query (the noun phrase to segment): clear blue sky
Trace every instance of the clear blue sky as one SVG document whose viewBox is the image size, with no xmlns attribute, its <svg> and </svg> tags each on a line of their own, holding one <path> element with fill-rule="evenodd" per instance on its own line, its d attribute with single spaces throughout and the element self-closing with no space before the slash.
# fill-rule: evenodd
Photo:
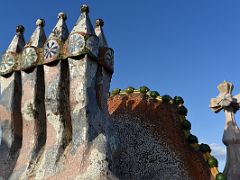
<svg viewBox="0 0 240 180">
<path fill-rule="evenodd" d="M 212 0 L 179 0 L 131 1 L 127 0 L 115 1 L 100 0 L 78 1 L 71 1 L 67 0 L 55 1 L 43 0 L 39 1 L 27 0 L 1 0 L 0 11 L 0 20 L 1 24 L 0 35 L 0 49 L 2 53 L 7 47 L 15 33 L 15 25 L 22 24 L 26 27 L 25 37 L 27 41 L 35 28 L 35 22 L 37 18 L 42 18 L 46 20 L 45 32 L 48 36 L 55 24 L 58 12 L 63 11 L 67 13 L 68 17 L 67 23 L 70 31 L 79 16 L 79 8 L 81 3 L 87 3 L 90 7 L 90 15 L 93 25 L 96 18 L 103 18 L 105 22 L 104 28 L 109 44 L 115 51 L 115 73 L 112 82 L 111 88 L 124 88 L 130 85 L 136 87 L 143 85 L 147 85 L 151 90 L 158 90 L 161 95 L 168 94 L 172 96 L 179 95 L 185 99 L 185 104 L 189 111 L 188 118 L 192 123 L 192 130 L 193 134 L 197 135 L 200 141 L 211 144 L 213 143 L 221 144 L 221 142 L 225 121 L 223 113 L 215 114 L 208 108 L 210 98 L 219 95 L 216 86 L 224 80 L 233 82 L 235 86 L 234 94 L 240 93 L 240 1 L 234 0 L 230 1 Z"/>
</svg>

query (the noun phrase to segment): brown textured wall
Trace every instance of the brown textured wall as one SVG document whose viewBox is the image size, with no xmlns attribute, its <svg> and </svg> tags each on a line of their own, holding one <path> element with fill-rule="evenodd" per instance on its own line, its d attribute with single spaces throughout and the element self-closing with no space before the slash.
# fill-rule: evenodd
<svg viewBox="0 0 240 180">
<path fill-rule="evenodd" d="M 158 101 L 153 99 L 150 99 L 141 94 L 132 94 L 130 95 L 116 95 L 108 100 L 110 115 L 114 122 L 117 130 L 119 134 L 122 145 L 122 150 L 119 156 L 121 161 L 128 161 L 123 154 L 126 153 L 126 148 L 133 148 L 130 146 L 136 146 L 136 147 L 132 155 L 128 153 L 128 155 L 132 162 L 140 156 L 147 163 L 143 164 L 144 168 L 155 168 L 155 171 L 149 172 L 149 176 L 145 176 L 141 175 L 141 171 L 145 171 L 140 166 L 133 164 L 127 167 L 124 165 L 117 165 L 116 169 L 118 175 L 121 176 L 128 171 L 133 175 L 124 178 L 129 179 L 134 176 L 141 180 L 141 176 L 145 178 L 160 179 L 170 178 L 171 179 L 183 179 L 205 180 L 210 179 L 210 171 L 207 164 L 204 160 L 201 153 L 194 150 L 187 141 L 184 135 L 176 109 L 175 105 Z M 161 158 L 157 159 L 153 164 L 149 163 L 149 155 L 143 156 L 139 152 L 135 153 L 139 148 L 145 149 L 145 154 L 152 154 L 153 150 L 146 141 L 144 146 L 149 146 L 149 148 L 145 147 L 137 142 L 139 138 L 143 138 L 143 134 L 146 129 L 150 139 L 155 137 L 155 146 L 160 145 L 159 148 L 162 148 L 166 155 L 173 153 L 167 161 L 174 163 L 175 161 L 175 168 L 181 168 L 182 170 L 188 172 L 182 172 L 178 170 L 174 170 L 173 164 L 164 162 L 161 162 Z M 164 172 L 166 175 L 170 170 L 173 176 L 165 177 L 156 171 Z M 139 136 L 134 143 L 130 140 L 136 136 Z M 162 156 L 161 152 L 155 152 Z M 135 170 L 136 166 L 141 169 Z M 130 126 L 129 121 L 134 124 Z M 174 178 L 174 173 L 178 174 Z M 184 175 L 188 177 L 180 177 Z"/>
</svg>

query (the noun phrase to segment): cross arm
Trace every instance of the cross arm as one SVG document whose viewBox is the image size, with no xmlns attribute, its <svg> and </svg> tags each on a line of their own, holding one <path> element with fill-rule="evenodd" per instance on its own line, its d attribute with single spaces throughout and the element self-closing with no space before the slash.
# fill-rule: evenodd
<svg viewBox="0 0 240 180">
<path fill-rule="evenodd" d="M 215 112 L 216 113 L 220 112 L 223 108 L 220 104 L 220 103 L 222 99 L 218 97 L 216 98 L 212 98 L 210 101 L 210 106 L 209 106 L 211 110 Z"/>
<path fill-rule="evenodd" d="M 240 94 L 239 94 L 233 97 L 233 99 L 232 108 L 233 106 L 234 114 L 238 109 L 239 111 L 240 105 Z"/>
</svg>

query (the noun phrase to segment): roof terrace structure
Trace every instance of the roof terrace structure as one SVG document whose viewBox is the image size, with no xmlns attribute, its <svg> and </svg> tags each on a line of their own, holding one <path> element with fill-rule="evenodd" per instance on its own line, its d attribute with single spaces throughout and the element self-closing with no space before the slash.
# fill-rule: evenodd
<svg viewBox="0 0 240 180">
<path fill-rule="evenodd" d="M 179 96 L 172 98 L 167 95 L 162 96 L 156 91 L 150 91 L 145 85 L 137 89 L 129 87 L 124 90 L 116 89 L 109 93 L 110 82 L 114 71 L 114 50 L 109 47 L 103 29 L 104 21 L 98 18 L 94 29 L 89 16 L 89 8 L 86 4 L 80 7 L 81 15 L 73 28 L 70 32 L 66 24 L 67 17 L 65 13 L 59 13 L 57 23 L 48 37 L 45 35 L 44 28 L 45 22 L 42 18 L 36 21 L 36 28 L 26 45 L 24 39 L 24 26 L 18 26 L 13 40 L 6 51 L 1 57 L 0 72 L 1 95 L 0 100 L 0 121 L 2 128 L 2 143 L 0 147 L 0 179 L 77 179 L 81 180 L 114 179 L 131 179 L 140 180 L 144 179 L 163 180 L 211 180 L 225 178 L 223 174 L 218 172 L 216 159 L 210 154 L 211 150 L 207 144 L 199 144 L 197 137 L 190 133 L 191 124 L 187 119 L 187 110 L 184 105 L 183 99 Z"/>
</svg>

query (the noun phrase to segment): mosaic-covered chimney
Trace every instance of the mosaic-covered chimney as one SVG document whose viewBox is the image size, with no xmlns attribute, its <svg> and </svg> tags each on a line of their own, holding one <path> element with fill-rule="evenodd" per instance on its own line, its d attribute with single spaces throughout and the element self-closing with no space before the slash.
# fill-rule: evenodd
<svg viewBox="0 0 240 180">
<path fill-rule="evenodd" d="M 0 104 L 1 110 L 0 114 L 2 134 L 2 138 L 6 145 L 9 149 L 9 154 L 13 154 L 18 151 L 21 146 L 22 138 L 22 119 L 20 107 L 21 108 L 22 84 L 19 59 L 25 45 L 24 34 L 23 36 L 24 30 L 24 26 L 20 25 L 16 27 L 16 34 L 13 39 L 5 53 L 1 55 L 0 75 L 0 81 L 1 95 Z"/>
<path fill-rule="evenodd" d="M 67 15 L 62 12 L 58 14 L 58 21 L 47 39 L 44 31 L 45 21 L 41 19 L 36 20 L 36 28 L 26 45 L 23 37 L 24 27 L 18 25 L 16 35 L 6 52 L 1 57 L 0 73 L 1 77 L 0 120 L 3 131 L 3 139 L 4 153 L 3 159 L 0 163 L 0 179 L 27 179 L 31 178 L 42 179 L 50 177 L 61 178 L 65 177 L 95 179 L 100 177 L 105 179 L 113 177 L 111 173 L 112 156 L 117 149 L 118 141 L 107 111 L 107 100 L 111 78 L 113 71 L 113 50 L 108 47 L 102 28 L 104 20 L 98 19 L 94 31 L 89 15 L 89 8 L 86 4 L 80 7 L 81 15 L 70 33 L 66 25 Z M 69 172 L 71 166 L 79 167 L 74 171 Z"/>
</svg>

